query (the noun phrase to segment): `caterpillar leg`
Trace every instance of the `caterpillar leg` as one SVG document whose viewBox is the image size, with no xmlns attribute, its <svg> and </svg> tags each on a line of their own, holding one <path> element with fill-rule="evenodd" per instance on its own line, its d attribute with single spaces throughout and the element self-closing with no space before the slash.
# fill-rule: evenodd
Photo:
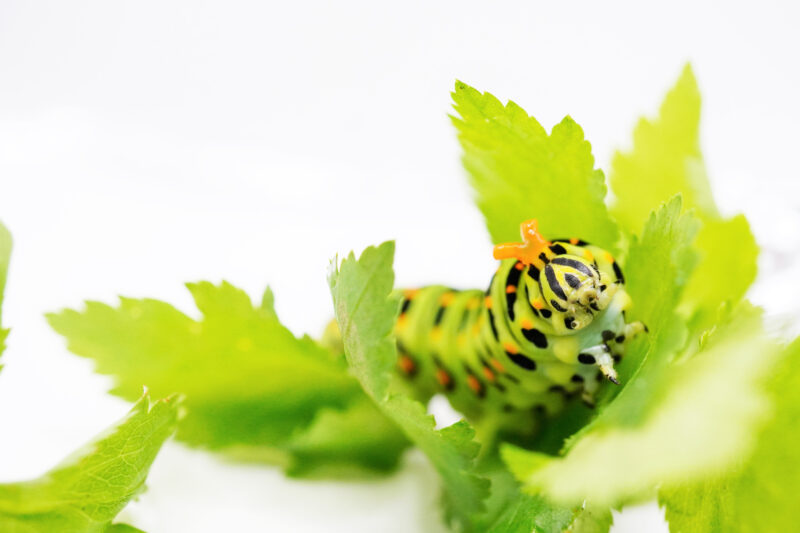
<svg viewBox="0 0 800 533">
<path fill-rule="evenodd" d="M 633 338 L 637 335 L 642 332 L 648 332 L 648 328 L 644 323 L 640 321 L 636 321 L 631 323 L 625 324 L 624 330 L 617 336 L 615 340 L 617 344 L 622 344 L 627 341 Z"/>
<path fill-rule="evenodd" d="M 607 344 L 600 344 L 582 350 L 578 357 L 579 362 L 583 364 L 589 364 L 598 366 L 603 375 L 615 384 L 619 384 L 617 372 L 614 368 L 614 360 L 612 356 L 610 348 Z"/>
</svg>

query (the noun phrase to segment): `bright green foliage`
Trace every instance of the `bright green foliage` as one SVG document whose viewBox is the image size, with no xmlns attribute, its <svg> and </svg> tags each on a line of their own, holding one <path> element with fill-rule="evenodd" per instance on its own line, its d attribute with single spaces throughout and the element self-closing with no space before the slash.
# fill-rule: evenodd
<svg viewBox="0 0 800 533">
<path fill-rule="evenodd" d="M 122 524 L 113 524 L 106 529 L 103 533 L 144 533 L 143 531 L 128 525 Z"/>
<path fill-rule="evenodd" d="M 699 147 L 700 94 L 691 68 L 687 65 L 678 81 L 664 100 L 657 120 L 641 119 L 635 130 L 633 150 L 628 154 L 619 153 L 615 156 L 610 180 L 615 197 L 612 213 L 624 229 L 632 233 L 638 232 L 651 211 L 674 194 L 682 194 L 685 208 L 693 209 L 703 224 L 695 243 L 701 260 L 687 288 L 682 308 L 685 314 L 692 315 L 691 328 L 695 334 L 712 325 L 718 307 L 726 301 L 734 304 L 739 301 L 755 278 L 758 248 L 745 218 L 741 216 L 725 219 L 721 217 L 714 201 Z"/>
<path fill-rule="evenodd" d="M 12 245 L 12 239 L 10 233 L 4 225 L 0 222 L 0 354 L 1 356 L 5 348 L 5 339 L 7 338 L 9 330 L 2 327 L 2 306 L 5 286 L 7 279 L 8 270 Z M 1 370 L 3 365 L 0 365 Z"/>
<path fill-rule="evenodd" d="M 578 237 L 609 250 L 615 250 L 618 238 L 617 226 L 610 217 L 604 201 L 607 192 L 603 172 L 594 168 L 594 158 L 580 126 L 567 116 L 548 134 L 538 122 L 512 101 L 505 106 L 489 93 L 482 93 L 458 81 L 452 94 L 456 110 L 461 118 L 453 118 L 464 152 L 463 161 L 476 195 L 477 204 L 483 213 L 492 239 L 495 243 L 519 240 L 519 224 L 525 220 L 537 218 L 541 232 L 549 238 L 562 238 Z"/>
<path fill-rule="evenodd" d="M 479 518 L 474 527 L 475 531 L 494 533 L 560 533 L 566 531 L 572 531 L 578 533 L 607 533 L 611 523 L 611 511 L 599 512 L 579 506 L 562 506 L 553 504 L 540 495 L 531 495 L 522 491 L 519 483 L 508 470 L 496 454 L 485 459 L 479 467 L 480 473 L 491 480 L 491 493 L 486 502 L 487 513 Z"/>
<path fill-rule="evenodd" d="M 706 175 L 699 144 L 700 95 L 692 69 L 687 65 L 678 81 L 662 103 L 658 119 L 653 121 L 642 118 L 636 126 L 632 152 L 627 154 L 617 153 L 614 157 L 610 182 L 615 196 L 612 212 L 622 226 L 630 232 L 638 232 L 652 211 L 667 199 L 677 194 L 683 194 L 686 207 L 696 207 L 703 218 L 717 218 L 718 214 Z"/>
<path fill-rule="evenodd" d="M 286 473 L 295 476 L 317 476 L 340 477 L 351 475 L 361 469 L 381 471 L 389 471 L 396 467 L 399 457 L 408 444 L 407 440 L 397 427 L 379 412 L 374 403 L 368 397 L 364 396 L 350 404 L 344 411 L 328 408 L 321 409 L 312 423 L 308 428 L 295 434 L 285 448 L 292 454 Z"/>
<path fill-rule="evenodd" d="M 268 290 L 260 307 L 254 306 L 247 294 L 225 282 L 219 285 L 203 282 L 187 285 L 203 317 L 199 320 L 192 319 L 168 304 L 155 300 L 122 298 L 118 308 L 90 301 L 83 312 L 68 310 L 47 316 L 53 328 L 67 338 L 70 351 L 95 360 L 98 372 L 115 376 L 113 393 L 131 400 L 144 384 L 155 394 L 184 393 L 189 413 L 179 426 L 178 438 L 191 444 L 216 449 L 226 448 L 235 455 L 287 463 L 295 473 L 310 473 L 310 465 L 301 469 L 291 454 L 292 450 L 319 463 L 324 457 L 335 463 L 339 449 L 343 468 L 359 460 L 354 449 L 365 444 L 366 435 L 353 435 L 353 449 L 348 448 L 331 424 L 342 423 L 344 428 L 351 428 L 356 419 L 387 431 L 373 437 L 382 446 L 371 454 L 363 454 L 363 467 L 385 469 L 394 465 L 405 442 L 379 413 L 353 407 L 366 399 L 358 383 L 347 371 L 345 362 L 307 337 L 298 339 L 279 322 L 272 304 L 272 294 Z M 338 414 L 333 411 L 355 409 Z"/>
<path fill-rule="evenodd" d="M 173 433 L 179 414 L 179 403 L 174 396 L 152 403 L 148 395 L 144 395 L 125 418 L 52 470 L 36 480 L 26 482 L 0 485 L 0 531 L 7 533 L 97 533 L 109 531 L 118 533 L 139 531 L 128 526 L 108 526 L 130 500 L 143 491 L 147 473 L 163 442 Z"/>
<path fill-rule="evenodd" d="M 577 503 L 585 499 L 596 505 L 615 505 L 633 499 L 645 497 L 658 485 L 665 487 L 718 472 L 736 462 L 750 450 L 754 439 L 754 430 L 769 411 L 769 404 L 760 384 L 779 350 L 764 337 L 760 324 L 760 315 L 748 308 L 738 310 L 727 324 L 719 326 L 696 355 L 682 364 L 675 363 L 667 370 L 647 381 L 647 392 L 636 397 L 651 404 L 636 426 L 603 424 L 602 428 L 584 432 L 563 458 L 554 458 L 509 447 L 504 450 L 504 458 L 517 476 L 532 490 L 543 490 L 552 499 L 566 503 Z M 629 400 L 620 395 L 617 402 Z"/>
<path fill-rule="evenodd" d="M 741 299 L 756 277 L 757 267 L 758 247 L 747 220 L 742 214 L 728 219 L 705 219 L 695 242 L 695 246 L 699 252 L 701 259 L 687 286 L 682 305 L 687 314 L 693 314 L 689 325 L 696 334 L 712 326 L 717 314 L 718 307 L 724 302 L 736 303 Z"/>
<path fill-rule="evenodd" d="M 766 380 L 774 407 L 772 416 L 760 434 L 756 448 L 751 456 L 742 455 L 742 461 L 731 470 L 710 479 L 660 491 L 660 501 L 666 508 L 666 516 L 672 532 L 691 533 L 751 533 L 793 531 L 797 529 L 796 504 L 800 486 L 800 455 L 797 450 L 800 438 L 800 340 L 794 342 L 782 355 L 779 363 Z"/>
<path fill-rule="evenodd" d="M 697 229 L 697 221 L 688 215 L 681 215 L 681 197 L 675 197 L 652 214 L 640 238 L 635 238 L 631 241 L 626 266 L 626 278 L 628 291 L 634 303 L 630 318 L 641 320 L 649 327 L 651 333 L 636 341 L 631 347 L 618 369 L 624 387 L 619 394 L 619 399 L 602 412 L 592 425 L 610 424 L 635 424 L 649 404 L 647 400 L 650 393 L 648 382 L 658 377 L 684 342 L 687 330 L 674 311 L 680 299 L 681 292 L 696 263 L 696 255 L 690 246 Z M 604 401 L 619 391 L 618 387 L 605 389 Z"/>
<path fill-rule="evenodd" d="M 390 298 L 394 277 L 392 266 L 395 244 L 387 242 L 376 248 L 367 248 L 357 260 L 352 252 L 337 269 L 333 263 L 329 279 L 337 319 L 342 335 L 348 362 L 367 393 L 384 413 L 427 455 L 443 479 L 445 507 L 450 518 L 458 522 L 464 529 L 469 528 L 474 517 L 482 512 L 488 491 L 488 481 L 474 474 L 474 461 L 480 447 L 473 441 L 474 431 L 465 420 L 436 431 L 434 418 L 427 414 L 423 404 L 392 391 L 390 383 L 397 356 L 394 340 L 391 335 L 398 310 L 398 302 Z"/>
</svg>

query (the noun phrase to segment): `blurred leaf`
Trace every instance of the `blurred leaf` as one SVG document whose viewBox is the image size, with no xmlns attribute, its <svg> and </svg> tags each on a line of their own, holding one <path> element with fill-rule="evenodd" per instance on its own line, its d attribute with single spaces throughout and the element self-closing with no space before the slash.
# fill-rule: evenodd
<svg viewBox="0 0 800 533">
<path fill-rule="evenodd" d="M 144 384 L 157 396 L 177 392 L 185 394 L 188 414 L 178 428 L 178 438 L 190 444 L 215 449 L 226 449 L 233 457 L 288 462 L 295 473 L 312 474 L 310 465 L 300 469 L 292 450 L 314 460 L 320 468 L 338 466 L 321 464 L 323 458 L 349 466 L 360 458 L 344 444 L 325 440 L 336 433 L 333 423 L 343 423 L 341 430 L 351 427 L 356 414 L 363 423 L 387 430 L 385 434 L 372 436 L 382 443 L 381 451 L 364 455 L 364 468 L 393 466 L 406 442 L 379 412 L 354 408 L 366 399 L 357 381 L 348 372 L 344 358 L 336 356 L 307 337 L 297 338 L 277 320 L 271 290 L 266 292 L 261 306 L 256 308 L 244 292 L 225 282 L 219 285 L 203 282 L 187 285 L 203 317 L 195 321 L 168 304 L 155 300 L 122 298 L 119 308 L 88 301 L 84 312 L 68 310 L 47 316 L 52 327 L 67 338 L 70 351 L 95 360 L 97 371 L 115 377 L 114 394 L 130 400 Z M 353 446 L 366 446 L 365 436 L 351 433 Z"/>
<path fill-rule="evenodd" d="M 2 307 L 5 287 L 7 279 L 10 257 L 12 246 L 12 239 L 10 233 L 4 225 L 0 222 L 0 357 L 6 347 L 5 343 L 9 330 L 2 327 Z M 1 370 L 3 365 L 0 365 Z"/>
<path fill-rule="evenodd" d="M 445 508 L 449 520 L 456 520 L 464 530 L 470 528 L 474 518 L 484 510 L 484 501 L 488 494 L 488 481 L 475 473 L 474 459 L 480 447 L 473 440 L 475 430 L 464 420 L 440 430 L 435 430 L 435 421 L 422 404 L 401 394 L 393 393 L 390 382 L 397 356 L 392 332 L 400 303 L 390 298 L 394 280 L 392 266 L 395 244 L 387 242 L 376 248 L 367 248 L 357 260 L 352 252 L 338 267 L 333 263 L 329 278 L 337 319 L 344 343 L 348 363 L 365 390 L 378 406 L 428 457 L 443 479 Z"/>
<path fill-rule="evenodd" d="M 380 413 L 373 402 L 368 397 L 363 397 L 359 400 L 355 401 L 345 410 L 321 409 L 310 426 L 293 437 L 286 446 L 291 455 L 291 460 L 286 473 L 295 476 L 324 476 L 343 477 L 356 475 L 365 469 L 379 471 L 389 471 L 396 467 L 401 454 L 408 445 L 408 441 L 396 426 Z"/>
<path fill-rule="evenodd" d="M 739 463 L 730 471 L 710 479 L 663 489 L 658 496 L 665 509 L 671 532 L 691 533 L 695 532 L 712 533 L 765 532 L 792 531 L 797 529 L 796 504 L 800 486 L 800 451 L 797 444 L 800 440 L 800 340 L 796 340 L 782 355 L 779 363 L 765 381 L 774 408 L 773 415 L 760 433 L 752 456 L 741 455 Z"/>
<path fill-rule="evenodd" d="M 687 316 L 691 316 L 690 327 L 696 336 L 713 325 L 719 306 L 726 302 L 734 304 L 741 300 L 756 277 L 759 248 L 751 231 L 747 220 L 742 214 L 728 219 L 705 220 L 694 244 L 700 255 L 701 259 L 687 286 L 683 300 L 682 308 Z"/>
<path fill-rule="evenodd" d="M 108 528 L 104 530 L 104 533 L 146 533 L 141 530 L 131 526 L 124 524 L 112 524 Z"/>
<path fill-rule="evenodd" d="M 754 442 L 754 430 L 769 412 L 769 403 L 760 386 L 765 373 L 769 372 L 778 350 L 762 333 L 759 314 L 747 307 L 738 310 L 727 324 L 718 327 L 697 355 L 682 364 L 674 363 L 668 371 L 647 382 L 647 389 L 642 395 L 633 395 L 651 404 L 637 425 L 605 425 L 584 433 L 563 458 L 555 458 L 510 447 L 504 448 L 504 458 L 517 477 L 523 481 L 529 490 L 543 491 L 556 501 L 568 504 L 587 500 L 596 505 L 614 506 L 629 500 L 643 498 L 657 486 L 666 487 L 718 473 L 738 461 L 750 451 Z M 629 400 L 620 395 L 615 403 Z"/>
<path fill-rule="evenodd" d="M 695 243 L 701 260 L 685 292 L 682 310 L 690 318 L 693 337 L 712 325 L 719 306 L 726 301 L 736 305 L 756 277 L 758 248 L 746 219 L 741 215 L 728 219 L 721 218 L 713 197 L 704 166 L 699 144 L 700 95 L 691 67 L 687 65 L 678 81 L 665 98 L 657 120 L 641 119 L 634 133 L 633 150 L 628 153 L 617 153 L 612 164 L 611 183 L 615 198 L 611 211 L 624 229 L 631 233 L 637 233 L 651 211 L 667 198 L 682 193 L 685 208 L 692 209 L 703 223 Z"/>
<path fill-rule="evenodd" d="M 52 470 L 36 480 L 18 483 L 0 484 L 0 531 L 7 533 L 81 533 L 139 531 L 132 527 L 114 526 L 109 528 L 109 524 L 131 499 L 143 491 L 148 471 L 163 443 L 174 431 L 178 417 L 179 403 L 174 397 L 152 403 L 146 394 L 135 405 L 125 418 Z"/>
<path fill-rule="evenodd" d="M 470 176 L 470 182 L 475 191 L 477 204 L 483 213 L 493 242 L 519 241 L 519 223 L 532 218 L 538 219 L 541 232 L 549 238 L 578 237 L 609 250 L 615 250 L 618 238 L 618 228 L 610 217 L 604 201 L 607 192 L 603 172 L 594 168 L 595 161 L 581 128 L 569 117 L 564 118 L 549 135 L 539 123 L 513 102 L 503 106 L 492 94 L 480 92 L 461 82 L 457 82 L 452 96 L 455 108 L 461 118 L 453 118 L 464 152 L 463 163 Z"/>
<path fill-rule="evenodd" d="M 639 231 L 652 211 L 667 199 L 679 194 L 683 195 L 685 206 L 697 208 L 701 218 L 715 218 L 719 216 L 705 171 L 699 143 L 700 95 L 691 67 L 687 64 L 675 86 L 670 90 L 660 108 L 659 116 L 656 120 L 640 119 L 634 132 L 633 150 L 629 153 L 617 153 L 613 160 L 610 181 L 615 197 L 611 211 L 618 221 L 628 232 L 635 233 Z"/>
</svg>

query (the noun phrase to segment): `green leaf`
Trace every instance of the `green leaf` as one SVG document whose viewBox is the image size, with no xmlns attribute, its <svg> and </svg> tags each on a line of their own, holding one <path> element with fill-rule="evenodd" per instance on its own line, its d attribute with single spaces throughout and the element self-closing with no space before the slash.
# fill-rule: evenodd
<svg viewBox="0 0 800 533">
<path fill-rule="evenodd" d="M 658 486 L 667 487 L 719 473 L 748 453 L 754 442 L 754 431 L 769 412 L 769 404 L 761 386 L 765 373 L 770 372 L 778 350 L 762 333 L 759 314 L 746 307 L 738 309 L 725 326 L 719 326 L 693 358 L 673 363 L 670 367 L 645 383 L 648 390 L 631 398 L 644 399 L 650 404 L 635 425 L 596 425 L 575 442 L 562 459 L 512 448 L 504 448 L 504 459 L 529 490 L 543 491 L 555 501 L 567 504 L 586 500 L 597 506 L 613 506 L 630 500 L 644 498 Z M 621 394 L 615 402 L 630 401 Z"/>
<path fill-rule="evenodd" d="M 369 398 L 362 397 L 343 411 L 325 408 L 321 409 L 311 425 L 294 436 L 285 447 L 291 454 L 291 461 L 287 468 L 287 474 L 295 476 L 353 477 L 362 473 L 368 474 L 372 471 L 390 471 L 396 467 L 401 454 L 409 444 L 402 432 L 380 412 Z"/>
<path fill-rule="evenodd" d="M 577 533 L 604 533 L 608 531 L 611 521 L 610 511 L 603 513 L 591 512 L 581 506 L 570 507 L 551 503 L 540 495 L 531 495 L 522 491 L 519 483 L 503 464 L 497 456 L 493 455 L 481 462 L 480 473 L 491 480 L 491 493 L 486 503 L 488 511 L 474 525 L 474 531 L 493 533 L 561 533 L 568 530 Z"/>
<path fill-rule="evenodd" d="M 47 316 L 53 328 L 66 337 L 70 351 L 94 360 L 98 372 L 115 377 L 113 393 L 130 400 L 144 384 L 157 396 L 179 391 L 185 395 L 188 414 L 178 428 L 178 438 L 190 444 L 223 451 L 240 459 L 265 460 L 287 464 L 299 474 L 293 449 L 307 457 L 316 454 L 316 465 L 324 457 L 335 463 L 334 445 L 344 454 L 339 459 L 347 466 L 359 458 L 341 442 L 337 445 L 326 441 L 322 434 L 334 435 L 334 422 L 342 422 L 342 429 L 352 427 L 352 415 L 386 430 L 386 434 L 377 437 L 384 446 L 379 460 L 374 456 L 364 455 L 364 467 L 392 464 L 405 442 L 380 413 L 362 410 L 336 417 L 331 411 L 352 409 L 366 399 L 357 381 L 348 372 L 344 358 L 333 354 L 307 337 L 297 338 L 280 323 L 272 305 L 272 293 L 268 289 L 260 306 L 254 306 L 247 294 L 225 282 L 219 285 L 202 282 L 187 285 L 202 315 L 199 320 L 192 319 L 168 304 L 155 300 L 122 298 L 118 308 L 95 302 L 87 302 L 85 312 L 67 310 Z M 353 446 L 364 445 L 364 436 L 351 434 Z M 312 443 L 316 443 L 322 448 L 314 452 Z M 303 470 L 311 475 L 311 467 Z"/>
<path fill-rule="evenodd" d="M 429 415 L 422 404 L 392 390 L 390 382 L 397 356 L 394 339 L 391 335 L 400 303 L 390 297 L 394 279 L 392 267 L 394 243 L 387 242 L 376 248 L 368 247 L 357 261 L 352 252 L 338 267 L 333 262 L 329 280 L 337 319 L 341 331 L 348 363 L 365 390 L 378 406 L 428 457 L 443 479 L 445 507 L 449 519 L 456 520 L 464 529 L 469 528 L 473 518 L 482 512 L 488 491 L 488 481 L 475 474 L 474 461 L 480 446 L 473 441 L 474 430 L 464 421 L 436 431 L 434 417 Z"/>
<path fill-rule="evenodd" d="M 131 526 L 124 524 L 113 524 L 106 529 L 103 533 L 146 533 L 141 530 Z"/>
<path fill-rule="evenodd" d="M 0 485 L 0 529 L 5 533 L 91 533 L 108 531 L 109 524 L 131 499 L 143 491 L 148 470 L 165 440 L 173 433 L 179 414 L 179 402 L 174 396 L 153 403 L 146 393 L 125 418 L 48 473 L 32 481 Z M 109 531 L 126 531 L 118 526 Z M 138 531 L 129 527 L 128 531 Z"/>
<path fill-rule="evenodd" d="M 452 96 L 455 108 L 461 118 L 453 118 L 464 152 L 463 163 L 470 176 L 470 182 L 475 191 L 477 203 L 485 218 L 493 243 L 519 241 L 519 224 L 525 220 L 537 218 L 541 232 L 549 238 L 578 237 L 613 251 L 618 241 L 618 228 L 610 217 L 604 201 L 607 192 L 603 172 L 594 168 L 594 158 L 580 126 L 568 117 L 554 127 L 549 135 L 539 123 L 512 101 L 505 106 L 489 93 L 482 93 L 461 82 L 457 82 Z"/>
<path fill-rule="evenodd" d="M 720 305 L 726 302 L 734 304 L 742 299 L 757 275 L 757 260 L 759 249 L 746 218 L 742 214 L 729 219 L 705 220 L 694 244 L 700 255 L 701 259 L 687 286 L 681 307 L 686 315 L 691 317 L 690 326 L 695 335 L 712 326 Z"/>
<path fill-rule="evenodd" d="M 693 209 L 703 224 L 694 243 L 701 260 L 690 281 L 681 307 L 684 314 L 691 317 L 691 329 L 694 337 L 712 325 L 719 306 L 725 302 L 737 304 L 756 277 L 758 248 L 746 219 L 741 215 L 726 220 L 721 217 L 712 195 L 699 146 L 700 95 L 692 69 L 687 64 L 680 78 L 664 100 L 657 120 L 641 119 L 635 131 L 632 152 L 615 154 L 610 181 L 616 198 L 611 211 L 624 229 L 633 233 L 638 232 L 651 211 L 667 198 L 682 193 L 685 208 Z"/>
<path fill-rule="evenodd" d="M 10 233 L 4 225 L 0 222 L 0 357 L 6 347 L 5 343 L 9 330 L 2 327 L 2 306 L 9 265 L 12 246 L 12 239 Z M 0 365 L 1 370 L 3 365 Z"/>
<path fill-rule="evenodd" d="M 146 533 L 141 530 L 131 526 L 124 524 L 113 524 L 106 529 L 103 533 Z"/>
<path fill-rule="evenodd" d="M 750 456 L 742 455 L 740 463 L 731 471 L 707 480 L 693 483 L 689 482 L 659 491 L 659 500 L 666 509 L 666 516 L 672 532 L 736 533 L 741 532 L 794 531 L 797 527 L 796 504 L 800 486 L 800 452 L 797 445 L 800 438 L 800 340 L 796 340 L 782 355 L 779 363 L 765 381 L 774 412 L 760 433 L 754 452 Z"/>
<path fill-rule="evenodd" d="M 601 400 L 604 405 L 619 392 L 620 399 L 601 413 L 592 425 L 637 423 L 649 404 L 649 380 L 658 378 L 677 351 L 684 345 L 687 332 L 682 320 L 674 313 L 683 289 L 697 262 L 697 256 L 690 246 L 697 230 L 697 221 L 689 215 L 681 214 L 681 198 L 675 197 L 651 215 L 640 238 L 632 238 L 625 268 L 627 290 L 633 302 L 628 319 L 643 321 L 651 331 L 632 343 L 618 369 L 623 388 L 606 387 Z"/>
<path fill-rule="evenodd" d="M 667 199 L 682 193 L 686 207 L 695 207 L 702 218 L 718 218 L 719 214 L 713 199 L 705 171 L 699 143 L 700 94 L 691 67 L 687 65 L 676 84 L 666 96 L 656 120 L 640 119 L 634 132 L 633 150 L 629 153 L 617 153 L 613 160 L 610 181 L 615 197 L 611 211 L 620 224 L 631 233 L 638 232 L 651 212 Z"/>
</svg>

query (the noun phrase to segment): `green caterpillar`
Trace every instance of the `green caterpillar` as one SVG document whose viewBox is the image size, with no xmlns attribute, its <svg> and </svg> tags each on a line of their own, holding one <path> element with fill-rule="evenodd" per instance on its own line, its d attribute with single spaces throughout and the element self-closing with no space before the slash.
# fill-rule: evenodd
<svg viewBox="0 0 800 533">
<path fill-rule="evenodd" d="M 445 393 L 453 407 L 471 418 L 477 418 L 489 411 L 508 413 L 509 419 L 520 420 L 518 414 L 536 412 L 552 415 L 561 410 L 569 397 L 581 393 L 585 402 L 592 404 L 596 392 L 605 378 L 618 384 L 614 363 L 622 357 L 626 343 L 646 327 L 640 322 L 626 323 L 625 311 L 632 303 L 625 290 L 623 273 L 609 252 L 577 239 L 547 241 L 538 233 L 536 220 L 531 220 L 520 225 L 524 243 L 504 244 L 495 247 L 494 256 L 502 261 L 487 290 L 457 290 L 438 285 L 397 291 L 396 296 L 401 300 L 399 316 L 394 330 L 398 349 L 398 371 L 423 400 L 439 392 Z"/>
</svg>

